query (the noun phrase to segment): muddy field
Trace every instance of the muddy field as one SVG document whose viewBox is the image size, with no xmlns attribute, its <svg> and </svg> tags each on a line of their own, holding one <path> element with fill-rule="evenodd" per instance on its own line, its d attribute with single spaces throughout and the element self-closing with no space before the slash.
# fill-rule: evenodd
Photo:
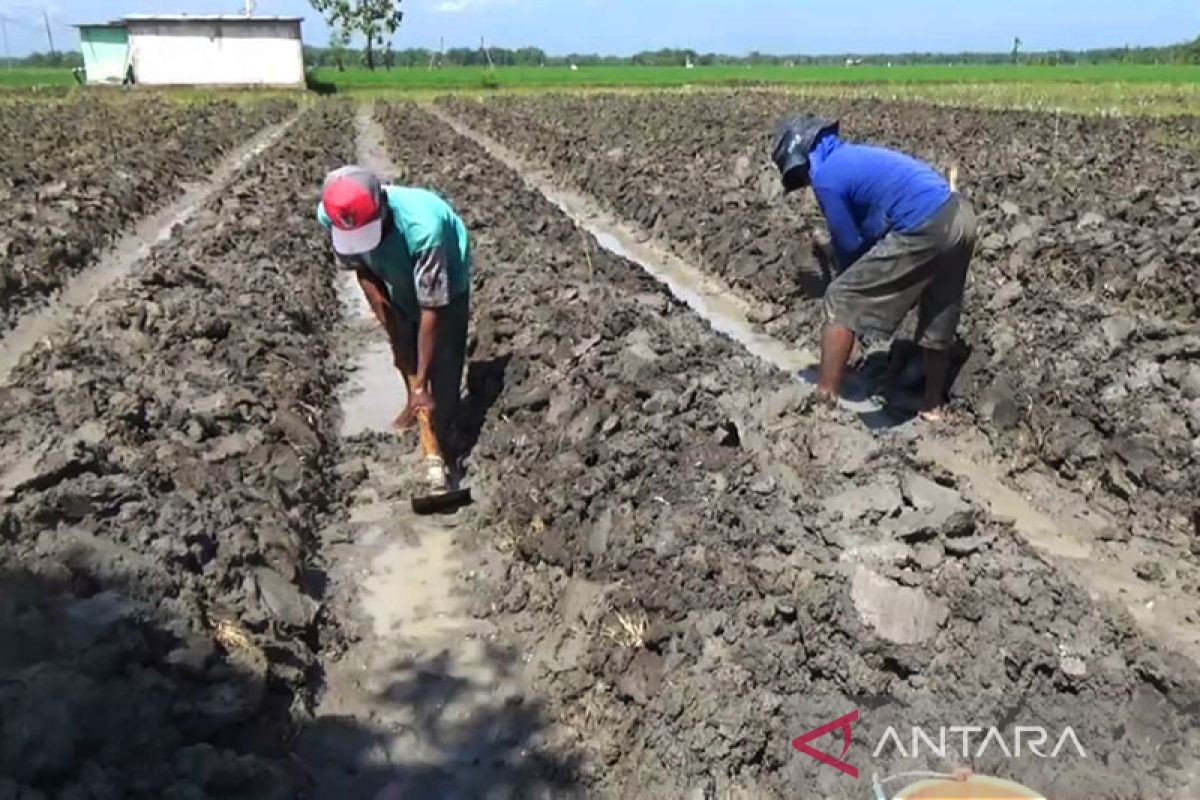
<svg viewBox="0 0 1200 800">
<path fill-rule="evenodd" d="M 793 797 L 799 788 L 831 797 L 863 797 L 868 792 L 790 751 L 792 737 L 863 702 L 873 705 L 865 741 L 876 741 L 887 720 L 944 720 L 958 712 L 996 719 L 1027 713 L 1043 721 L 1071 719 L 1104 752 L 1099 761 L 1034 765 L 1021 775 L 1055 797 L 1181 797 L 1191 791 L 1193 746 L 1177 738 L 1179 761 L 1132 773 L 1126 758 L 1155 746 L 1118 720 L 1143 704 L 1172 706 L 1193 691 L 1190 668 L 1146 643 L 1118 609 L 1094 601 L 965 499 L 948 476 L 914 459 L 905 446 L 877 441 L 854 425 L 810 412 L 800 388 L 763 371 L 643 276 L 635 266 L 597 250 L 565 217 L 474 146 L 418 112 L 392 107 L 385 118 L 407 179 L 436 186 L 464 210 L 479 243 L 474 358 L 505 358 L 504 387 L 471 463 L 484 500 L 475 512 L 481 534 L 517 557 L 507 573 L 495 577 L 491 609 L 525 636 L 538 677 L 586 753 L 585 785 L 605 796 Z M 907 763 L 896 754 L 875 762 L 878 769 L 947 766 Z M 1179 706 L 1167 727 L 1188 730 L 1196 721 Z"/>
<path fill-rule="evenodd" d="M 224 101 L 177 103 L 152 98 L 116 102 L 83 98 L 60 102 L 22 101 L 5 103 L 0 118 L 0 139 L 6 143 L 0 158 L 0 227 L 0 331 L 9 328 L 20 314 L 61 287 L 68 278 L 93 261 L 97 254 L 129 225 L 183 190 L 181 184 L 206 176 L 218 158 L 268 124 L 283 120 L 295 107 L 291 101 L 272 100 L 247 103 Z"/>
<path fill-rule="evenodd" d="M 766 156 L 771 125 L 786 112 L 807 108 L 841 120 L 846 136 L 906 149 L 945 169 L 957 164 L 960 189 L 976 205 L 982 242 L 974 264 L 962 334 L 970 354 L 954 389 L 969 414 L 959 428 L 984 430 L 1027 486 L 1037 488 L 1047 467 L 1113 523 L 1104 538 L 1138 537 L 1165 558 L 1195 564 L 1194 542 L 1200 531 L 1194 488 L 1200 484 L 1200 373 L 1197 319 L 1200 314 L 1200 162 L 1195 151 L 1180 147 L 1196 120 L 1117 120 L 926 107 L 884 102 L 815 102 L 777 93 L 704 94 L 689 96 L 606 96 L 591 98 L 505 98 L 484 102 L 448 101 L 448 108 L 661 238 L 664 243 L 762 304 L 761 318 L 777 317 L 767 328 L 789 338 L 816 344 L 820 306 L 803 295 L 802 275 L 816 266 L 809 242 L 824 231 L 818 211 L 808 193 L 785 200 Z M 1185 591 L 1197 591 L 1193 573 L 1181 577 Z"/>
<path fill-rule="evenodd" d="M 119 285 L 26 359 L 0 393 L 4 469 L 0 513 L 0 639 L 0 796 L 71 798 L 294 797 L 302 790 L 301 776 L 286 754 L 293 713 L 303 709 L 322 641 L 309 549 L 317 516 L 330 498 L 325 420 L 332 381 L 321 332 L 339 310 L 324 264 L 326 248 L 312 228 L 312 211 L 324 170 L 349 158 L 350 109 L 331 106 L 309 112 L 293 136 L 262 155 L 124 285 Z M 237 125 L 218 136 L 232 143 Z M 239 118 L 231 105 L 215 112 Z"/>
<path fill-rule="evenodd" d="M 0 394 L 0 798 L 541 797 L 870 797 L 870 775 L 966 767 L 1023 780 L 1056 800 L 1183 800 L 1200 795 L 1197 665 L 1147 633 L 1123 603 L 980 505 L 977 488 L 928 458 L 919 435 L 873 435 L 855 416 L 812 406 L 808 386 L 748 355 L 631 262 L 610 253 L 506 165 L 417 105 L 318 103 L 121 282 L 26 355 Z M 948 440 L 979 422 L 1031 477 L 1053 465 L 1061 481 L 1118 520 L 1105 557 L 1155 535 L 1157 579 L 1191 593 L 1196 428 L 1164 429 L 1164 414 L 1181 415 L 1197 353 L 1184 315 L 1185 281 L 1102 292 L 1074 282 L 1070 265 L 1109 223 L 1124 238 L 1146 221 L 1108 208 L 1104 222 L 1065 221 L 1069 193 L 1046 192 L 1030 208 L 992 208 L 989 192 L 1035 197 L 1039 172 L 1018 160 L 1002 180 L 999 157 L 982 147 L 996 115 L 947 112 L 937 136 L 966 138 L 965 184 L 987 222 L 1005 232 L 981 253 L 965 335 L 973 353 L 960 380 L 968 415 Z M 466 465 L 474 506 L 419 526 L 401 512 L 415 482 L 412 435 L 343 432 L 339 394 L 375 330 L 351 323 L 314 209 L 323 172 L 361 154 L 365 115 L 382 124 L 399 182 L 436 188 L 464 215 L 474 249 Z M 813 209 L 781 204 L 754 140 L 735 144 L 734 132 L 773 112 L 776 96 L 599 99 L 589 111 L 564 100 L 507 100 L 493 107 L 449 105 L 668 240 L 688 257 L 725 247 L 703 266 L 777 308 L 771 331 L 808 338 L 816 307 L 800 298 L 792 263 L 806 264 Z M 1002 759 L 1001 748 L 910 754 L 908 732 L 966 725 L 1044 727 L 1053 742 L 1069 727 L 1081 747 L 1058 758 Z M 858 781 L 793 749 L 794 737 L 858 709 L 848 760 L 862 771 Z M 389 672 L 367 674 L 348 653 L 390 659 L 460 601 L 484 628 L 463 627 Z M 1151 165 L 1152 143 L 1120 160 L 1068 161 L 1091 193 Z M 873 136 L 917 137 L 917 125 L 891 106 L 849 107 L 845 120 L 874 120 Z M 501 657 L 475 687 L 443 668 L 470 647 Z M 379 595 L 365 531 L 403 568 Z M 1172 175 L 1159 168 L 1153 207 L 1196 176 L 1182 154 Z M 1019 412 L 1006 426 L 982 405 L 1004 380 Z M 1061 120 L 1058 135 L 1079 143 L 1111 124 Z M 1166 271 L 1191 239 L 1146 241 Z M 1057 336 L 1042 361 L 1023 363 L 1042 329 Z M 775 285 L 731 272 L 762 260 Z M 399 631 L 363 618 L 364 594 Z M 564 137 L 569 117 L 586 110 L 593 127 Z M 747 113 L 702 117 L 705 108 L 738 102 Z M 1021 140 L 1017 153 L 1074 153 Z M 842 750 L 837 732 L 812 744 L 834 756 Z M 903 732 L 901 746 L 875 747 L 890 726 Z M 447 586 L 426 579 L 445 565 L 458 565 Z M 666 134 L 690 119 L 697 128 L 684 140 Z M 1035 382 L 1062 373 L 1057 395 Z M 408 679 L 376 690 L 381 674 Z M 1109 482 L 1131 480 L 1124 501 Z M 1126 140 L 1152 134 L 1130 124 Z"/>
</svg>

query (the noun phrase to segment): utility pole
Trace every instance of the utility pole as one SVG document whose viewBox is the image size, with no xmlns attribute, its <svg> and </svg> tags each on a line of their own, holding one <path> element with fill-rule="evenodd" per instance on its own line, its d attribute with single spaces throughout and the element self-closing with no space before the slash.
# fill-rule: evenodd
<svg viewBox="0 0 1200 800">
<path fill-rule="evenodd" d="M 46 10 L 43 7 L 43 16 L 50 54 L 56 53 L 53 41 L 50 24 Z"/>
<path fill-rule="evenodd" d="M 12 69 L 12 61 L 7 32 L 7 25 L 8 19 L 0 14 L 0 34 L 2 34 L 6 67 Z"/>
<path fill-rule="evenodd" d="M 439 49 L 436 53 L 431 53 L 430 61 L 427 70 L 432 70 L 436 63 L 439 68 L 445 63 L 442 57 L 444 54 L 444 36 L 439 37 Z"/>
<path fill-rule="evenodd" d="M 483 36 L 481 36 L 481 49 L 485 56 L 488 63 L 489 69 L 494 71 L 495 67 L 490 55 L 490 52 L 487 48 L 485 44 L 485 40 Z"/>
</svg>

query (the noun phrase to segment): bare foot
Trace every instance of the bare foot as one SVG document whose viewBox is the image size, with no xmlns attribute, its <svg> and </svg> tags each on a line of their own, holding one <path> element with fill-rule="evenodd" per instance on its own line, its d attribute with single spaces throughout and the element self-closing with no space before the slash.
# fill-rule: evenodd
<svg viewBox="0 0 1200 800">
<path fill-rule="evenodd" d="M 933 409 L 923 410 L 918 412 L 918 416 L 921 420 L 932 423 L 936 423 L 949 421 L 950 417 L 949 413 L 942 407 L 938 407 Z"/>
<path fill-rule="evenodd" d="M 808 395 L 802 402 L 798 409 L 803 413 L 825 413 L 838 407 L 836 397 L 819 388 L 817 388 Z"/>
<path fill-rule="evenodd" d="M 837 394 L 828 390 L 819 387 L 813 395 L 815 404 L 828 408 L 836 408 L 838 405 L 838 398 Z"/>
</svg>

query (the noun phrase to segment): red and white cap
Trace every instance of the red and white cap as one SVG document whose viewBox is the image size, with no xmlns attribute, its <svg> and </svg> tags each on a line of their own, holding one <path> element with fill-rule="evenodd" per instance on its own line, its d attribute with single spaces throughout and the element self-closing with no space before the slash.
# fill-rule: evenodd
<svg viewBox="0 0 1200 800">
<path fill-rule="evenodd" d="M 378 246 L 382 238 L 382 223 L 384 195 L 379 179 L 368 169 L 355 165 L 349 165 L 330 172 L 325 179 L 322 195 L 322 205 L 331 222 L 332 243 L 335 250 L 341 255 L 359 255 L 369 252 Z"/>
</svg>

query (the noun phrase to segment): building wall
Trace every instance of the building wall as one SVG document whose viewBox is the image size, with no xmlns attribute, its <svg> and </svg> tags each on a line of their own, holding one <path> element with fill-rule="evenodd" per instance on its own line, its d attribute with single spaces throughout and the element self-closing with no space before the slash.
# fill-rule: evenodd
<svg viewBox="0 0 1200 800">
<path fill-rule="evenodd" d="M 299 22 L 233 20 L 211 21 L 143 21 L 127 20 L 136 83 L 162 85 L 265 85 L 304 86 L 303 56 Z"/>
<path fill-rule="evenodd" d="M 98 83 L 121 82 L 124 77 L 128 59 L 128 39 L 127 32 L 124 28 L 112 26 L 86 26 L 79 29 L 81 48 L 88 83 Z"/>
</svg>

